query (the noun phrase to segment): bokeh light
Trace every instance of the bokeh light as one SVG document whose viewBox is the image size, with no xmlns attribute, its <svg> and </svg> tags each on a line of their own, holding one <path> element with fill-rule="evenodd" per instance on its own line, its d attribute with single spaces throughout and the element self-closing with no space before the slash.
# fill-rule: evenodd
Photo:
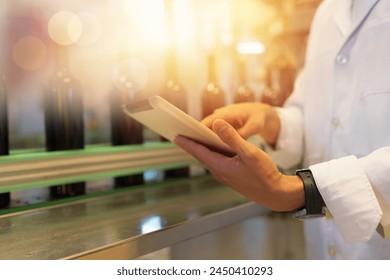
<svg viewBox="0 0 390 280">
<path fill-rule="evenodd" d="M 38 38 L 34 36 L 27 36 L 18 40 L 14 46 L 12 52 L 13 59 L 16 64 L 22 69 L 30 71 L 35 70 L 41 67 L 47 60 L 47 49 L 44 43 Z"/>
<path fill-rule="evenodd" d="M 113 81 L 116 87 L 121 91 L 126 92 L 130 94 L 134 94 L 144 89 L 148 81 L 149 76 L 147 67 L 140 59 L 129 58 L 120 62 L 114 69 L 113 77 Z"/>
<path fill-rule="evenodd" d="M 261 42 L 242 42 L 238 44 L 236 48 L 238 53 L 243 54 L 260 54 L 264 53 L 265 49 L 265 47 L 263 43 Z"/>
<path fill-rule="evenodd" d="M 78 13 L 77 15 L 81 23 L 82 27 L 82 31 L 76 43 L 79 45 L 84 46 L 90 46 L 94 44 L 100 39 L 102 31 L 102 26 L 101 22 L 98 17 L 91 13 L 85 12 L 81 13 Z"/>
<path fill-rule="evenodd" d="M 80 37 L 82 33 L 82 23 L 79 17 L 75 14 L 69 11 L 62 11 L 58 12 L 51 17 L 48 24 L 48 30 L 49 34 L 53 41 L 54 41 L 58 44 L 66 46 L 75 43 Z"/>
</svg>

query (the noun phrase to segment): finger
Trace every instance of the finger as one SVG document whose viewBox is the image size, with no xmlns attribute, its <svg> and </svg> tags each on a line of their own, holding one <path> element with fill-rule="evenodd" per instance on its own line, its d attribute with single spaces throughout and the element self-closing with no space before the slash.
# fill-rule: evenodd
<svg viewBox="0 0 390 280">
<path fill-rule="evenodd" d="M 212 127 L 212 124 L 215 120 L 216 119 L 214 115 L 212 115 L 214 114 L 210 115 L 204 118 L 201 122 L 201 123 L 210 128 Z"/>
<path fill-rule="evenodd" d="M 211 169 L 213 165 L 214 164 L 219 162 L 226 157 L 218 153 L 212 151 L 205 146 L 204 146 L 193 141 L 183 136 L 175 136 L 174 143 L 190 154 L 203 164 L 209 169 Z"/>
<path fill-rule="evenodd" d="M 250 143 L 243 139 L 240 135 L 230 124 L 225 121 L 221 119 L 216 119 L 213 123 L 212 127 L 214 131 L 221 139 L 224 142 L 240 157 L 243 159 L 247 159 L 251 157 L 253 153 L 253 148 Z"/>
<path fill-rule="evenodd" d="M 231 112 L 223 110 L 224 108 L 220 109 L 218 109 L 212 114 L 204 118 L 201 122 L 202 123 L 208 127 L 211 128 L 214 121 L 218 119 L 222 119 L 229 123 L 230 124 L 235 127 L 240 127 L 244 125 L 243 121 L 235 114 Z"/>
<path fill-rule="evenodd" d="M 237 132 L 245 139 L 246 139 L 250 136 L 259 133 L 258 125 L 252 122 L 246 122 L 245 125 L 239 128 L 237 128 Z"/>
</svg>

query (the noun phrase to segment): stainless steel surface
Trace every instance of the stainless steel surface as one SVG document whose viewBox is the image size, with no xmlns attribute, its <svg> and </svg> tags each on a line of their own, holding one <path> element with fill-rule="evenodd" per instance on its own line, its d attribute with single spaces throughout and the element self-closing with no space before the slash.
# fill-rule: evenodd
<svg viewBox="0 0 390 280">
<path fill-rule="evenodd" d="M 245 198 L 228 188 L 217 183 L 210 176 L 163 183 L 158 185 L 151 185 L 144 188 L 121 190 L 106 196 L 87 199 L 72 203 L 7 215 L 0 217 L 0 259 L 66 259 L 70 258 L 89 259 L 128 259 L 137 257 L 236 222 L 243 219 L 263 213 L 265 209 L 250 202 Z"/>
</svg>

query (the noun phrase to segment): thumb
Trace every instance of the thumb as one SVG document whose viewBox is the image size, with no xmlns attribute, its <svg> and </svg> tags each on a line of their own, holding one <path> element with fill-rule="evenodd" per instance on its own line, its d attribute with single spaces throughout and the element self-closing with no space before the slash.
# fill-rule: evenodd
<svg viewBox="0 0 390 280">
<path fill-rule="evenodd" d="M 239 133 L 227 122 L 221 119 L 218 119 L 213 122 L 212 127 L 214 132 L 218 135 L 220 139 L 228 145 L 236 154 L 242 158 L 247 158 L 252 153 L 251 144 L 241 137 Z"/>
</svg>

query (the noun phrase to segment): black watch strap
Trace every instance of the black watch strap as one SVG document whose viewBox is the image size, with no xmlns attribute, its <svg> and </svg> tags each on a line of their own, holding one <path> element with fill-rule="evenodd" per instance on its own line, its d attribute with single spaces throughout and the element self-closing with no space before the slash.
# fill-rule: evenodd
<svg viewBox="0 0 390 280">
<path fill-rule="evenodd" d="M 296 175 L 302 179 L 304 187 L 305 201 L 305 208 L 299 209 L 294 213 L 294 217 L 301 219 L 310 218 L 321 217 L 325 215 L 324 202 L 320 193 L 319 192 L 314 179 L 312 173 L 309 169 L 301 169 L 296 171 Z"/>
</svg>

